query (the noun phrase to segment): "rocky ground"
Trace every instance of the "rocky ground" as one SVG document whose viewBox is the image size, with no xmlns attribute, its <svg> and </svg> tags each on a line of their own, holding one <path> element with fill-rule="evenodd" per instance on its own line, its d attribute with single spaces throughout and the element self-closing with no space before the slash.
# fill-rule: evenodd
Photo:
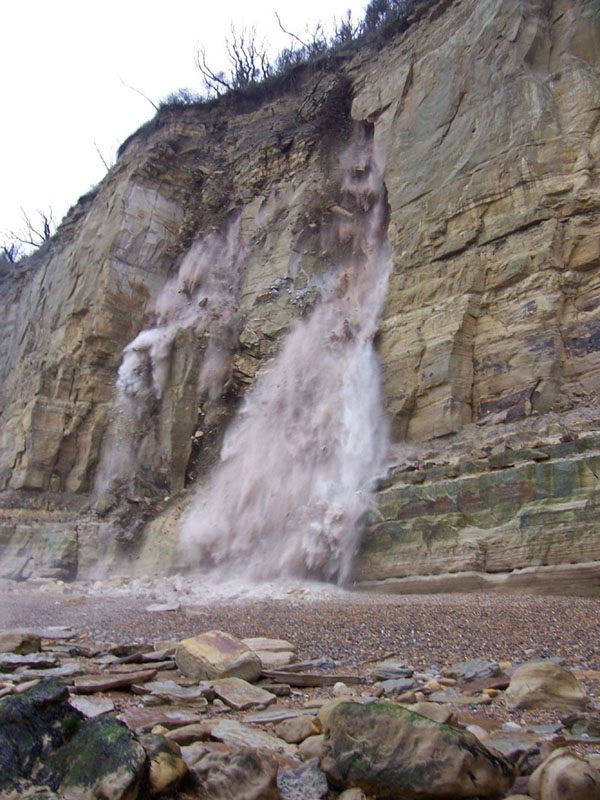
<svg viewBox="0 0 600 800">
<path fill-rule="evenodd" d="M 518 662 L 534 658 L 561 657 L 569 666 L 589 670 L 600 670 L 600 599 L 540 596 L 503 596 L 470 594 L 399 596 L 320 590 L 312 585 L 299 584 L 274 592 L 264 601 L 249 593 L 230 600 L 221 597 L 212 602 L 210 593 L 192 592 L 186 586 L 175 592 L 168 580 L 66 585 L 59 581 L 33 586 L 11 582 L 3 583 L 0 627 L 41 628 L 67 624 L 77 636 L 99 641 L 150 642 L 156 639 L 181 639 L 215 627 L 240 637 L 263 636 L 288 639 L 294 643 L 300 658 L 330 657 L 351 667 L 395 653 L 419 669 L 443 666 L 469 658 L 481 657 Z M 177 610 L 147 610 L 158 606 Z"/>
<path fill-rule="evenodd" d="M 314 584 L 269 585 L 254 591 L 243 590 L 212 596 L 188 578 L 75 584 L 52 581 L 35 586 L 6 582 L 1 585 L 0 630 L 36 631 L 42 638 L 42 652 L 56 655 L 61 666 L 68 664 L 73 673 L 62 678 L 73 693 L 111 705 L 115 713 L 125 714 L 136 735 L 142 731 L 143 714 L 166 703 L 174 711 L 177 698 L 151 697 L 152 681 L 174 679 L 189 688 L 190 682 L 172 662 L 176 643 L 210 630 L 223 630 L 238 638 L 265 637 L 291 642 L 296 660 L 307 664 L 289 675 L 286 687 L 264 707 L 274 718 L 260 719 L 261 705 L 258 700 L 243 710 L 218 699 L 194 710 L 205 725 L 216 727 L 225 718 L 273 735 L 287 713 L 316 708 L 340 694 L 365 702 L 378 697 L 406 704 L 433 700 L 455 723 L 514 758 L 529 759 L 529 766 L 558 747 L 566 746 L 574 753 L 600 764 L 600 693 L 599 600 L 591 598 L 481 595 L 381 596 L 326 589 Z M 588 703 L 583 719 L 576 709 L 520 708 L 506 702 L 505 690 L 517 665 L 540 659 L 561 664 L 579 681 Z M 25 664 L 12 671 L 4 668 L 0 691 L 9 697 L 37 677 L 34 664 Z M 379 661 L 406 668 L 407 677 L 394 673 L 397 685 L 384 684 Z M 130 670 L 138 686 L 103 686 L 102 679 Z M 134 657 L 135 645 L 164 651 L 156 665 Z M 466 678 L 455 665 L 476 658 L 484 661 L 483 671 Z M 317 675 L 308 686 L 298 685 L 295 675 Z M 527 771 L 522 760 L 521 791 L 526 792 Z M 99 686 L 84 686 L 88 675 L 95 675 Z M 164 722 L 156 729 L 163 733 L 174 724 Z M 485 663 L 496 665 L 487 675 Z M 143 670 L 159 669 L 146 677 Z"/>
</svg>

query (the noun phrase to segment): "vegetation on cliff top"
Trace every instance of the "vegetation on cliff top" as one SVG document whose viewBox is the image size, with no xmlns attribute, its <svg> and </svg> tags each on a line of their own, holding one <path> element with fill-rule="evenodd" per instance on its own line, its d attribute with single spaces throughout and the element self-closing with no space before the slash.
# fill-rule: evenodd
<svg viewBox="0 0 600 800">
<path fill-rule="evenodd" d="M 331 66 L 330 62 L 353 53 L 365 42 L 380 46 L 391 37 L 407 29 L 418 16 L 420 12 L 440 0 L 370 0 L 362 20 L 354 21 L 349 10 L 341 22 L 335 22 L 333 35 L 328 38 L 322 23 L 318 23 L 315 29 L 306 40 L 284 28 L 280 17 L 276 14 L 280 27 L 292 40 L 292 45 L 282 50 L 272 62 L 269 57 L 265 46 L 257 40 L 256 31 L 236 31 L 232 24 L 231 39 L 224 43 L 229 62 L 229 72 L 216 71 L 207 63 L 204 48 L 200 46 L 196 54 L 196 63 L 202 75 L 204 86 L 204 94 L 186 88 L 175 91 L 161 101 L 160 108 L 208 103 L 224 95 L 233 93 L 266 96 L 276 87 L 285 83 L 296 68 L 311 65 L 318 67 L 324 65 Z"/>
<path fill-rule="evenodd" d="M 229 62 L 229 72 L 216 71 L 207 63 L 202 46 L 196 52 L 196 62 L 202 76 L 205 91 L 201 92 L 186 88 L 174 91 L 156 105 L 149 100 L 157 110 L 155 117 L 136 131 L 121 144 L 117 157 L 121 156 L 131 141 L 161 127 L 176 109 L 192 107 L 209 109 L 222 102 L 239 104 L 245 101 L 253 105 L 291 90 L 302 82 L 308 71 L 318 73 L 334 70 L 354 54 L 363 45 L 379 48 L 392 37 L 406 30 L 428 9 L 437 4 L 443 5 L 445 0 L 370 0 L 362 20 L 354 21 L 350 12 L 339 22 L 335 23 L 333 36 L 328 36 L 320 22 L 305 41 L 294 33 L 286 30 L 278 16 L 280 27 L 291 37 L 292 45 L 281 52 L 271 61 L 264 45 L 258 42 L 255 30 L 238 32 L 232 25 L 232 38 L 224 43 Z M 12 268 L 51 237 L 57 227 L 51 215 L 40 211 L 36 223 L 23 211 L 24 225 L 22 232 L 4 231 L 4 241 L 0 243 L 0 275 L 9 273 Z"/>
</svg>

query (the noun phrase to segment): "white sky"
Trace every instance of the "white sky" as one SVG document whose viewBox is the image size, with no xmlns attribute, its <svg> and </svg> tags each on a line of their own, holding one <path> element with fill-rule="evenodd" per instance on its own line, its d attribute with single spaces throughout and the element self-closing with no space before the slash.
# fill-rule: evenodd
<svg viewBox="0 0 600 800">
<path fill-rule="evenodd" d="M 205 46 L 208 63 L 216 69 L 228 67 L 223 45 L 233 22 L 238 30 L 255 24 L 257 33 L 276 53 L 292 42 L 278 28 L 274 12 L 278 11 L 285 27 L 302 37 L 308 27 L 312 31 L 318 21 L 329 24 L 334 17 L 340 20 L 350 8 L 355 19 L 361 18 L 368 0 L 306 0 L 291 4 L 268 0 L 99 0 L 96 4 L 79 0 L 5 0 L 0 6 L 0 99 L 3 119 L 0 128 L 0 243 L 6 238 L 3 232 L 22 228 L 21 207 L 34 218 L 38 209 L 51 210 L 58 222 L 73 203 L 103 177 L 105 170 L 95 145 L 108 163 L 114 160 L 119 143 L 155 113 L 149 103 L 121 82 L 126 82 L 156 102 L 180 87 L 203 91 L 201 76 L 193 60 L 198 43 Z"/>
</svg>

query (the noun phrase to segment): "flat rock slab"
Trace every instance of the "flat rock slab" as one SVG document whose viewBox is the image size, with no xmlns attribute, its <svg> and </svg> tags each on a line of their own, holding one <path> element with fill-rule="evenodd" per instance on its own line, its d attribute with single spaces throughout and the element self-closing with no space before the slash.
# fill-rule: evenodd
<svg viewBox="0 0 600 800">
<path fill-rule="evenodd" d="M 466 682 L 485 679 L 499 675 L 501 671 L 498 663 L 481 658 L 478 658 L 458 663 L 441 671 L 443 676 L 457 679 L 457 680 Z"/>
<path fill-rule="evenodd" d="M 29 669 L 21 670 L 18 674 L 13 675 L 14 679 L 19 681 L 40 678 L 48 678 L 52 677 L 60 679 L 62 683 L 72 683 L 75 677 L 85 674 L 88 670 L 84 666 L 75 662 L 67 662 L 57 667 L 53 667 L 46 669 Z"/>
<path fill-rule="evenodd" d="M 174 645 L 173 647 L 165 648 L 141 654 L 141 662 L 148 662 L 157 661 L 162 662 L 167 660 L 170 658 L 174 658 L 176 648 Z"/>
<path fill-rule="evenodd" d="M 93 693 L 99 691 L 107 691 L 113 689 L 129 686 L 135 683 L 143 683 L 152 679 L 156 674 L 156 669 L 151 669 L 132 673 L 116 674 L 91 675 L 75 678 L 74 683 L 74 690 L 78 693 Z"/>
<path fill-rule="evenodd" d="M 202 717 L 196 708 L 162 707 L 153 708 L 130 708 L 118 715 L 118 719 L 125 723 L 129 728 L 139 733 L 151 731 L 156 725 L 161 725 L 168 729 L 178 728 L 188 725 L 203 723 Z"/>
<path fill-rule="evenodd" d="M 14 653 L 0 653 L 0 671 L 12 672 L 19 667 L 34 667 L 40 669 L 54 667 L 58 665 L 58 659 L 52 655 L 41 653 L 33 653 L 22 655 Z"/>
<path fill-rule="evenodd" d="M 332 686 L 339 682 L 343 682 L 347 685 L 356 685 L 364 682 L 364 678 L 360 676 L 352 675 L 333 674 L 299 673 L 289 671 L 269 670 L 262 670 L 263 677 L 273 681 L 280 681 L 291 686 L 300 687 L 311 687 Z"/>
<path fill-rule="evenodd" d="M 539 742 L 545 737 L 530 731 L 524 730 L 499 730 L 487 736 L 482 740 L 487 748 L 492 748 L 496 751 L 507 757 L 515 756 L 538 746 Z"/>
<path fill-rule="evenodd" d="M 419 685 L 413 678 L 395 678 L 393 679 L 389 679 L 379 682 L 374 685 L 381 687 L 386 695 L 397 695 L 418 689 Z"/>
<path fill-rule="evenodd" d="M 100 697 L 94 697 L 74 696 L 68 701 L 71 706 L 88 718 L 92 718 L 114 710 L 114 704 L 111 699 Z"/>
<path fill-rule="evenodd" d="M 213 681 L 212 686 L 216 696 L 234 710 L 244 710 L 256 706 L 263 706 L 268 705 L 276 701 L 276 695 L 239 678 L 232 677 Z"/>
<path fill-rule="evenodd" d="M 276 652 L 295 652 L 296 650 L 295 646 L 290 642 L 282 639 L 274 639 L 263 637 L 254 637 L 240 640 L 253 651 Z"/>
<path fill-rule="evenodd" d="M 211 733 L 212 738 L 230 744 L 248 747 L 254 749 L 262 748 L 287 754 L 291 756 L 296 756 L 298 751 L 297 746 L 289 744 L 283 740 L 261 730 L 250 727 L 234 720 L 223 720 L 212 726 Z"/>
<path fill-rule="evenodd" d="M 247 722 L 252 722 L 262 724 L 273 723 L 277 723 L 285 720 L 310 714 L 316 715 L 319 708 L 310 709 L 304 708 L 300 709 L 281 708 L 279 709 L 272 709 L 247 715 L 245 718 Z"/>
<path fill-rule="evenodd" d="M 109 668 L 105 670 L 111 674 L 125 674 L 138 672 L 149 669 L 153 669 L 157 671 L 162 670 L 169 670 L 176 669 L 175 663 L 171 660 L 161 662 L 159 661 L 150 662 L 141 667 L 140 662 L 134 663 L 118 663 L 109 665 Z"/>
<path fill-rule="evenodd" d="M 254 637 L 241 640 L 259 657 L 263 669 L 274 669 L 292 664 L 297 661 L 297 656 L 295 647 L 291 642 L 281 639 L 272 639 L 264 637 Z"/>
<path fill-rule="evenodd" d="M 144 688 L 145 692 L 164 699 L 170 702 L 182 703 L 181 702 L 204 705 L 207 705 L 207 697 L 213 694 L 212 688 L 210 684 L 199 684 L 195 686 L 182 686 L 171 680 L 163 680 L 161 681 L 150 681 L 144 684 Z"/>
<path fill-rule="evenodd" d="M 75 638 L 76 634 L 70 626 L 53 626 L 35 631 L 37 636 L 38 634 L 42 640 L 52 640 L 56 641 L 61 640 L 67 640 Z"/>
<path fill-rule="evenodd" d="M 297 659 L 295 652 L 291 651 L 283 651 L 277 652 L 254 650 L 253 652 L 257 655 L 261 663 L 263 670 L 276 669 L 294 664 Z"/>
<path fill-rule="evenodd" d="M 401 660 L 391 658 L 380 661 L 374 664 L 373 671 L 375 678 L 380 681 L 405 678 L 412 678 L 414 670 L 404 664 Z"/>
</svg>

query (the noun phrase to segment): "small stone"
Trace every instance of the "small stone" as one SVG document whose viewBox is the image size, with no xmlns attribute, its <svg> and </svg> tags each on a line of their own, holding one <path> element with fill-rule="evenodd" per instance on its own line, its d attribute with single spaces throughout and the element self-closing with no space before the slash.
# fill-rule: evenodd
<svg viewBox="0 0 600 800">
<path fill-rule="evenodd" d="M 344 791 L 339 795 L 337 800 L 367 800 L 367 796 L 365 794 L 361 789 L 357 788 L 352 788 Z"/>
<path fill-rule="evenodd" d="M 260 682 L 260 688 L 261 688 L 277 696 L 277 697 L 288 696 L 291 694 L 291 688 L 289 684 L 277 683 L 264 683 Z"/>
<path fill-rule="evenodd" d="M 317 734 L 309 737 L 303 740 L 298 746 L 298 750 L 300 757 L 303 761 L 306 761 L 316 757 L 320 759 L 323 750 L 324 740 L 324 734 Z"/>
<path fill-rule="evenodd" d="M 483 690 L 482 694 L 489 696 L 490 698 L 494 698 L 498 696 L 499 692 L 497 689 L 493 688 L 488 688 Z"/>
<path fill-rule="evenodd" d="M 407 706 L 409 710 L 442 724 L 454 724 L 456 720 L 453 710 L 449 705 L 444 705 L 433 702 L 420 702 Z"/>
<path fill-rule="evenodd" d="M 333 685 L 332 689 L 332 693 L 336 696 L 346 695 L 350 694 L 348 687 L 344 682 L 338 681 Z"/>
<path fill-rule="evenodd" d="M 320 768 L 318 759 L 314 758 L 294 769 L 278 769 L 277 782 L 281 800 L 306 800 L 306 798 L 317 800 L 327 794 L 329 789 L 326 776 Z"/>
<path fill-rule="evenodd" d="M 437 681 L 438 684 L 443 687 L 453 687 L 457 685 L 457 680 L 453 678 L 445 677 L 440 677 Z"/>
<path fill-rule="evenodd" d="M 187 725 L 169 731 L 165 734 L 167 738 L 174 741 L 181 746 L 189 745 L 195 742 L 205 741 L 210 739 L 210 734 L 211 728 L 210 724 L 200 723 Z"/>
<path fill-rule="evenodd" d="M 306 715 L 290 718 L 279 723 L 275 729 L 276 734 L 285 741 L 292 744 L 298 744 L 311 736 L 317 735 L 322 732 L 322 726 L 320 721 L 314 715 Z"/>
<path fill-rule="evenodd" d="M 422 692 L 414 693 L 416 692 L 405 692 L 395 696 L 395 701 L 402 704 L 413 704 L 419 702 L 419 697 L 422 702 L 424 695 Z M 377 695 L 379 696 L 384 695 L 386 691 L 381 688 L 381 695 Z"/>
<path fill-rule="evenodd" d="M 448 687 L 433 679 L 427 681 L 422 688 L 424 692 L 442 691 Z"/>
</svg>

